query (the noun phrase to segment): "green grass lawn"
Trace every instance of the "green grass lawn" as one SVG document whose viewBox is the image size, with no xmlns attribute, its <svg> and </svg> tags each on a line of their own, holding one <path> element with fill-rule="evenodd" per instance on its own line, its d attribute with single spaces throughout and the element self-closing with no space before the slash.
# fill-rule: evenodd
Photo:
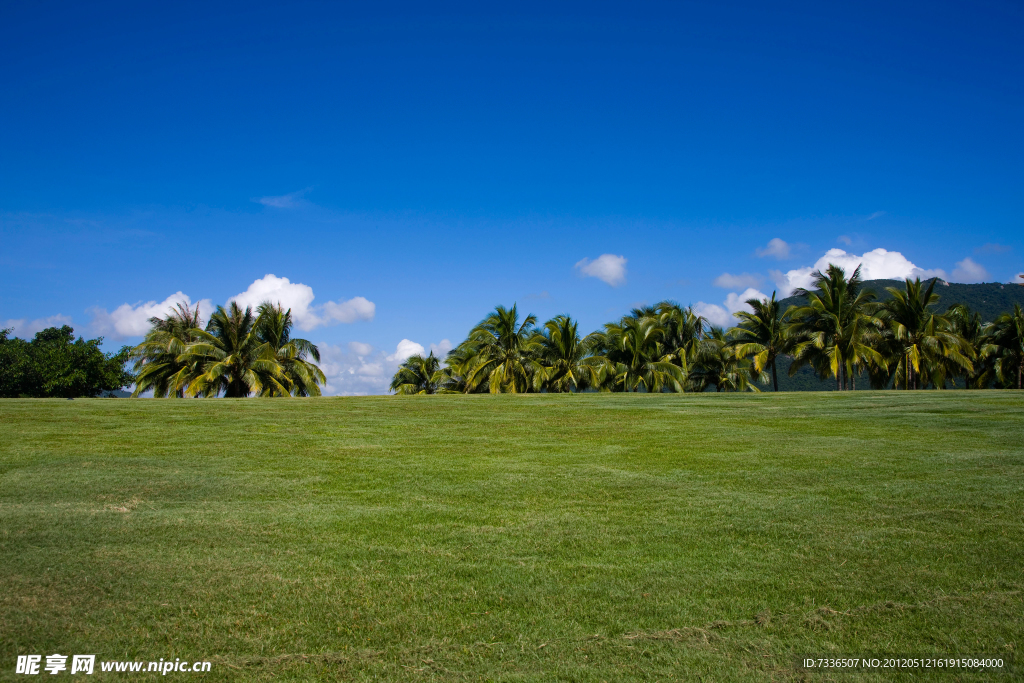
<svg viewBox="0 0 1024 683">
<path fill-rule="evenodd" d="M 13 673 L 16 654 L 97 653 L 99 659 L 212 660 L 209 674 L 169 673 L 165 680 L 498 680 L 502 681 L 745 680 L 893 680 L 893 674 L 808 674 L 793 668 L 797 654 L 995 654 L 1010 658 L 1024 643 L 1024 396 L 1018 392 L 860 392 L 744 395 L 568 395 L 333 398 L 302 400 L 4 400 L 0 409 L 0 679 L 33 680 Z M 1022 675 L 958 673 L 946 680 L 1003 680 Z M 146 675 L 96 674 L 96 679 L 146 679 Z"/>
</svg>

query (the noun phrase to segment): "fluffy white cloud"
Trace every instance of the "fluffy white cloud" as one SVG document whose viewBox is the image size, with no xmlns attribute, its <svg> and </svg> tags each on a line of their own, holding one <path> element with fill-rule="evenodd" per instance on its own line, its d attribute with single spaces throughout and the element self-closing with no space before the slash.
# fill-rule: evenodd
<svg viewBox="0 0 1024 683">
<path fill-rule="evenodd" d="M 329 301 L 321 306 L 313 306 L 314 294 L 312 288 L 302 283 L 292 283 L 286 278 L 268 274 L 263 278 L 256 280 L 243 292 L 229 299 L 228 303 L 235 301 L 243 308 L 250 306 L 254 308 L 265 301 L 280 303 L 285 309 L 291 309 L 296 326 L 303 331 L 309 331 L 319 326 L 337 323 L 350 323 L 362 320 L 372 320 L 375 315 L 375 304 L 363 297 L 355 297 L 347 301 L 337 302 Z M 149 330 L 149 317 L 162 317 L 172 311 L 177 304 L 191 305 L 191 298 L 179 291 L 160 302 L 152 301 L 121 305 L 112 312 L 99 308 L 89 309 L 93 316 L 90 327 L 94 333 L 118 338 L 142 336 Z M 202 320 L 207 320 L 214 309 L 211 299 L 201 299 L 198 304 Z"/>
<path fill-rule="evenodd" d="M 597 278 L 614 287 L 625 282 L 627 261 L 626 257 L 609 254 L 603 254 L 592 261 L 587 258 L 578 261 L 574 267 L 584 276 Z"/>
<path fill-rule="evenodd" d="M 829 250 L 811 266 L 792 270 L 785 273 L 777 270 L 769 271 L 782 297 L 788 296 L 797 288 L 810 288 L 813 283 L 813 273 L 818 270 L 825 271 L 831 263 L 841 267 L 850 275 L 860 265 L 862 269 L 861 273 L 864 280 L 881 279 L 898 279 L 918 277 L 922 278 L 939 277 L 946 280 L 946 272 L 940 269 L 922 269 L 911 262 L 899 252 L 880 248 L 867 252 L 860 256 L 848 253 L 841 249 L 835 248 Z"/>
<path fill-rule="evenodd" d="M 785 259 L 790 257 L 791 253 L 791 246 L 783 240 L 779 238 L 773 238 L 768 243 L 766 247 L 756 249 L 756 252 L 759 257 L 773 257 L 777 259 Z"/>
<path fill-rule="evenodd" d="M 150 329 L 149 318 L 154 317 L 163 317 L 174 310 L 177 304 L 192 305 L 190 297 L 180 291 L 159 302 L 152 301 L 133 304 L 124 303 L 109 314 L 106 309 L 98 308 L 89 309 L 93 316 L 90 326 L 93 333 L 118 338 L 142 336 Z M 203 299 L 198 302 L 201 317 L 206 320 L 214 309 L 210 299 Z"/>
<path fill-rule="evenodd" d="M 414 355 L 426 356 L 426 350 L 422 345 L 413 341 L 406 339 L 402 339 L 397 345 L 396 352 L 386 357 L 388 361 L 402 362 Z"/>
<path fill-rule="evenodd" d="M 752 310 L 745 302 L 750 299 L 768 299 L 764 293 L 750 286 L 741 293 L 729 293 L 721 306 L 701 301 L 694 305 L 694 310 L 713 325 L 720 327 L 728 327 L 733 325 L 735 318 L 733 314 L 742 310 L 748 312 Z"/>
<path fill-rule="evenodd" d="M 52 327 L 60 327 L 64 325 L 72 325 L 72 318 L 58 314 L 45 318 L 36 319 L 30 321 L 26 319 L 9 319 L 0 324 L 0 329 L 12 329 L 11 336 L 27 339 L 34 336 L 36 332 Z"/>
<path fill-rule="evenodd" d="M 730 326 L 733 319 L 731 313 L 720 306 L 699 301 L 693 307 L 694 311 L 713 325 L 717 327 L 726 327 Z"/>
<path fill-rule="evenodd" d="M 717 287 L 734 290 L 738 289 L 756 287 L 760 285 L 764 279 L 760 274 L 743 273 L 735 275 L 726 272 L 717 277 L 712 283 Z"/>
<path fill-rule="evenodd" d="M 956 266 L 952 273 L 952 280 L 956 282 L 967 283 L 975 283 L 984 282 L 990 278 L 990 275 L 986 268 L 972 259 L 968 257 L 963 260 L 956 263 Z"/>
<path fill-rule="evenodd" d="M 359 395 L 388 394 L 391 380 L 399 365 L 411 355 L 425 353 L 425 346 L 404 338 L 397 346 L 395 353 L 389 354 L 366 343 L 351 342 L 345 347 L 319 344 L 321 355 L 320 367 L 328 380 L 322 390 L 324 395 Z M 443 356 L 451 347 L 451 342 L 445 339 L 436 344 L 430 344 L 430 349 L 443 360 Z"/>
<path fill-rule="evenodd" d="M 1024 273 L 1018 274 L 1009 281 L 1010 284 L 1024 285 Z"/>
<path fill-rule="evenodd" d="M 375 304 L 363 297 L 359 296 L 339 303 L 328 301 L 323 306 L 323 316 L 324 324 L 334 321 L 344 323 L 351 323 L 361 320 L 372 320 L 375 315 Z"/>
<path fill-rule="evenodd" d="M 229 299 L 229 303 L 234 300 L 240 307 L 255 306 L 266 301 L 277 302 L 285 308 L 291 310 L 296 326 L 302 330 L 308 331 L 320 326 L 339 322 L 350 323 L 360 320 L 372 320 L 375 314 L 375 304 L 361 296 L 338 303 L 329 300 L 322 306 L 313 306 L 314 294 L 312 288 L 305 284 L 290 282 L 288 278 L 267 274 L 262 278 L 254 281 L 247 290 Z"/>
<path fill-rule="evenodd" d="M 443 339 L 438 344 L 430 343 L 430 351 L 437 357 L 444 360 L 448 352 L 452 350 L 453 346 L 452 342 L 448 339 Z"/>
<path fill-rule="evenodd" d="M 373 349 L 369 344 L 353 343 L 348 348 L 319 344 L 321 359 L 319 365 L 327 380 L 321 391 L 325 395 L 362 395 L 387 393 L 389 383 L 397 365 L 386 360 L 384 352 Z"/>
<path fill-rule="evenodd" d="M 369 344 L 354 341 L 349 343 L 349 349 L 358 356 L 364 357 L 370 355 L 374 348 Z"/>
</svg>

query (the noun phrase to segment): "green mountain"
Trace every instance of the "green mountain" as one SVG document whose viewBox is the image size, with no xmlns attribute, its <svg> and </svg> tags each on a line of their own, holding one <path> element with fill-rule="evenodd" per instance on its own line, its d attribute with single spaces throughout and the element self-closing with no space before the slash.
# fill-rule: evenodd
<svg viewBox="0 0 1024 683">
<path fill-rule="evenodd" d="M 991 322 L 998 315 L 1011 309 L 1014 303 L 1024 306 L 1024 286 L 996 283 L 969 284 L 949 283 L 939 280 L 934 291 L 941 297 L 936 308 L 942 311 L 955 304 L 965 304 L 982 315 L 983 320 Z M 869 280 L 864 283 L 864 288 L 875 292 L 879 300 L 887 300 L 892 296 L 886 291 L 886 287 L 904 288 L 903 280 Z M 792 296 L 782 300 L 782 311 L 790 305 L 803 305 L 807 302 L 801 297 Z"/>
</svg>

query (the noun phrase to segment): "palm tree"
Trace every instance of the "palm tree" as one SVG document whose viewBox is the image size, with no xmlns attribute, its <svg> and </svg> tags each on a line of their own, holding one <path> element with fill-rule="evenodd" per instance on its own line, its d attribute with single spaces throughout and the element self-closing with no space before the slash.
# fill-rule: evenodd
<svg viewBox="0 0 1024 683">
<path fill-rule="evenodd" d="M 731 340 L 730 345 L 734 347 L 738 358 L 752 358 L 754 372 L 760 374 L 770 367 L 774 392 L 779 392 L 776 364 L 777 357 L 788 349 L 790 339 L 787 328 L 789 323 L 788 318 L 780 313 L 780 305 L 774 291 L 770 299 L 749 299 L 745 303 L 752 308 L 752 312 L 741 311 L 734 314 L 741 322 L 730 331 Z"/>
<path fill-rule="evenodd" d="M 411 356 L 403 362 L 391 381 L 390 389 L 397 394 L 435 394 L 441 391 L 445 376 L 440 370 L 440 361 L 431 351 L 426 358 L 419 354 Z"/>
<path fill-rule="evenodd" d="M 438 393 L 485 393 L 489 391 L 489 386 L 486 379 L 471 390 L 467 381 L 467 377 L 473 368 L 476 357 L 476 348 L 467 340 L 449 352 L 445 360 L 445 365 L 439 369 L 437 379 Z"/>
<path fill-rule="evenodd" d="M 946 366 L 952 364 L 967 372 L 973 372 L 973 367 L 969 357 L 973 352 L 963 338 L 957 335 L 949 319 L 930 308 L 940 299 L 933 291 L 937 281 L 934 277 L 925 290 L 919 278 L 912 280 L 906 278 L 904 291 L 893 287 L 886 288 L 892 298 L 881 305 L 879 316 L 891 333 L 899 353 L 895 367 L 894 382 L 897 386 L 902 383 L 906 389 L 924 388 L 930 382 L 938 388 L 944 385 Z"/>
<path fill-rule="evenodd" d="M 1019 304 L 1015 304 L 1012 310 L 997 317 L 987 332 L 985 350 L 993 355 L 995 359 L 994 366 L 998 379 L 1006 385 L 1012 385 L 1013 375 L 1016 374 L 1016 388 L 1021 390 L 1024 379 L 1024 313 Z"/>
<path fill-rule="evenodd" d="M 472 330 L 466 343 L 473 356 L 472 367 L 467 368 L 466 381 L 467 390 L 471 391 L 484 382 L 488 382 L 490 393 L 523 393 L 530 389 L 533 374 L 540 367 L 536 360 L 540 344 L 535 328 L 536 316 L 528 314 L 520 323 L 516 305 L 510 309 L 500 306 Z"/>
<path fill-rule="evenodd" d="M 663 301 L 656 305 L 655 314 L 664 329 L 663 347 L 673 352 L 674 361 L 682 370 L 685 375 L 697 350 L 699 342 L 706 337 L 707 322 L 703 317 L 696 314 L 691 307 L 684 308 L 673 302 Z"/>
<path fill-rule="evenodd" d="M 292 396 L 321 396 L 320 384 L 326 384 L 326 378 L 317 364 L 320 360 L 319 348 L 305 339 L 291 337 L 293 321 L 290 309 L 286 310 L 278 303 L 263 302 L 257 309 L 257 323 L 256 328 L 258 339 L 274 350 L 274 358 L 279 365 L 287 382 L 283 383 Z M 279 396 L 275 383 L 267 383 L 259 395 L 264 396 Z M 306 358 L 312 358 L 314 362 L 310 362 Z"/>
<path fill-rule="evenodd" d="M 285 396 L 290 394 L 289 381 L 276 358 L 276 349 L 261 339 L 259 320 L 250 307 L 242 310 L 235 301 L 226 309 L 220 305 L 212 315 L 205 331 L 196 331 L 198 340 L 186 349 L 183 358 L 200 362 L 201 373 L 190 382 L 187 393 L 194 396 L 212 396 L 223 395 L 230 398 L 247 397 L 253 394 Z"/>
<path fill-rule="evenodd" d="M 973 354 L 971 357 L 975 358 L 973 372 L 960 368 L 955 368 L 954 371 L 959 370 L 964 378 L 965 388 L 984 388 L 990 384 L 994 373 L 990 357 L 983 352 L 988 324 L 983 322 L 981 314 L 973 311 L 965 304 L 956 304 L 948 308 L 946 315 L 950 322 L 954 332 L 969 345 Z"/>
<path fill-rule="evenodd" d="M 559 315 L 545 323 L 543 330 L 538 338 L 539 345 L 538 356 L 540 366 L 534 373 L 533 388 L 538 391 L 545 390 L 552 392 L 574 392 L 598 386 L 602 383 L 607 363 L 601 358 L 593 356 L 593 338 L 581 339 L 578 332 L 578 323 L 565 315 Z"/>
<path fill-rule="evenodd" d="M 850 388 L 855 388 L 855 375 L 861 368 L 884 364 L 884 360 L 874 347 L 877 337 L 876 331 L 880 323 L 871 313 L 871 304 L 875 298 L 873 292 L 862 290 L 861 267 L 857 267 L 848 280 L 842 267 L 830 264 L 824 273 L 818 271 L 814 273 L 815 290 L 797 289 L 795 294 L 806 297 L 809 302 L 804 306 L 792 308 L 785 313 L 792 320 L 787 330 L 794 343 L 794 360 L 788 372 L 793 376 L 804 364 L 810 364 L 821 378 L 834 376 L 837 390 L 846 390 L 849 381 Z"/>
<path fill-rule="evenodd" d="M 149 319 L 151 328 L 141 343 L 132 349 L 130 357 L 135 359 L 134 369 L 138 374 L 133 398 L 151 389 L 157 398 L 173 397 L 182 398 L 190 381 L 199 373 L 196 359 L 183 357 L 186 348 L 197 339 L 196 332 L 202 328 L 198 304 L 194 309 L 180 302 L 164 318 L 154 317 Z"/>
<path fill-rule="evenodd" d="M 673 363 L 674 354 L 664 346 L 665 328 L 656 316 L 643 315 L 639 317 L 632 315 L 621 318 L 620 323 L 607 323 L 603 333 L 595 333 L 593 340 L 594 347 L 600 350 L 610 366 L 608 380 L 614 388 L 624 391 L 661 392 L 665 390 L 684 391 L 685 374 L 681 368 Z"/>
<path fill-rule="evenodd" d="M 689 388 L 693 391 L 703 392 L 710 386 L 715 386 L 716 392 L 727 391 L 760 391 L 749 379 L 752 374 L 757 381 L 768 379 L 763 372 L 753 371 L 752 364 L 749 360 L 740 357 L 721 328 L 714 327 L 699 344 L 688 379 Z"/>
</svg>

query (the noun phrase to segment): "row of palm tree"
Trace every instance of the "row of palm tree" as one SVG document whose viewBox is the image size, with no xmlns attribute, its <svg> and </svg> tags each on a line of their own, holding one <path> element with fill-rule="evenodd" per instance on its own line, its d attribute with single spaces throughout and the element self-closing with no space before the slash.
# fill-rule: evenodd
<svg viewBox="0 0 1024 683">
<path fill-rule="evenodd" d="M 150 317 L 151 328 L 142 343 L 132 349 L 137 381 L 133 396 L 152 390 L 155 397 L 178 397 L 319 396 L 326 377 L 316 364 L 321 360 L 318 348 L 307 340 L 292 337 L 293 318 L 290 311 L 275 303 L 264 302 L 255 311 L 250 307 L 243 309 L 233 302 L 226 308 L 218 307 L 203 328 L 198 308 L 180 304 L 164 318 Z"/>
<path fill-rule="evenodd" d="M 783 310 L 777 298 L 747 300 L 750 310 L 736 313 L 737 325 L 727 330 L 713 326 L 692 309 L 667 301 L 638 309 L 582 338 L 575 320 L 559 315 L 539 327 L 533 314 L 520 319 L 516 306 L 495 308 L 443 361 L 432 354 L 407 358 L 393 378 L 390 389 L 398 394 L 471 393 L 577 392 L 586 390 L 642 392 L 721 391 L 759 391 L 758 384 L 770 384 L 778 391 L 778 364 L 780 357 L 791 357 L 790 376 L 807 366 L 822 380 L 833 379 L 837 390 L 855 389 L 858 377 L 866 377 L 872 388 L 912 389 L 957 387 L 980 388 L 994 385 L 1021 388 L 1024 371 L 1024 314 L 1019 306 L 988 324 L 963 304 L 939 312 L 935 281 L 906 280 L 903 288 L 887 287 L 890 298 L 879 302 L 874 292 L 864 289 L 859 267 L 848 277 L 842 268 L 834 265 L 814 274 L 814 288 L 795 291 L 806 303 Z"/>
</svg>

